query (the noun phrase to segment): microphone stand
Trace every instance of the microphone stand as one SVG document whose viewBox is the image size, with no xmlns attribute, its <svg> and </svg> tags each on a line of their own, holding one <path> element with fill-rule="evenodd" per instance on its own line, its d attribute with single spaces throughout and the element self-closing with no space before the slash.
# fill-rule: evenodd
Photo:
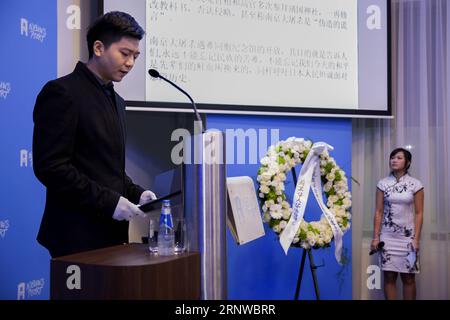
<svg viewBox="0 0 450 320">
<path fill-rule="evenodd" d="M 201 133 L 205 133 L 204 128 L 202 120 L 197 110 L 196 104 L 195 103 L 191 96 L 184 90 L 176 84 L 170 80 L 161 75 L 157 70 L 153 69 L 149 69 L 148 72 L 151 77 L 155 78 L 159 78 L 167 82 L 173 86 L 187 96 L 191 103 L 192 104 L 196 120 L 199 124 L 200 125 Z"/>
</svg>

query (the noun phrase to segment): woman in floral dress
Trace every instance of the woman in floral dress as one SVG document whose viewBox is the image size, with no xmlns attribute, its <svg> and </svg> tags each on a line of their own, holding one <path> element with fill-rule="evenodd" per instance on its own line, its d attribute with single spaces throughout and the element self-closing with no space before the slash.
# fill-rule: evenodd
<svg viewBox="0 0 450 320">
<path fill-rule="evenodd" d="M 424 193 L 422 183 L 408 174 L 408 170 L 411 164 L 412 156 L 408 150 L 399 147 L 391 152 L 390 157 L 391 174 L 378 182 L 376 196 L 376 208 L 374 220 L 374 234 L 371 244 L 371 250 L 379 249 L 381 256 L 381 268 L 384 274 L 384 291 L 386 299 L 396 299 L 396 281 L 399 273 L 403 284 L 403 299 L 415 299 L 416 291 L 415 274 L 420 272 L 418 256 L 421 230 L 423 219 Z M 378 246 L 382 241 L 385 246 Z"/>
</svg>

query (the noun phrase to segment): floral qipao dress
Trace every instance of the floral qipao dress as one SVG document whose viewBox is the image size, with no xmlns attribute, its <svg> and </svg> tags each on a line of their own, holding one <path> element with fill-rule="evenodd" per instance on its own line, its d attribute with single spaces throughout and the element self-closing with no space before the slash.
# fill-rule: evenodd
<svg viewBox="0 0 450 320">
<path fill-rule="evenodd" d="M 380 241 L 384 242 L 384 246 L 381 250 L 381 268 L 385 271 L 391 271 L 403 273 L 419 273 L 420 269 L 419 265 L 416 261 L 413 245 L 413 240 L 415 233 L 415 225 L 414 194 L 423 189 L 422 183 L 408 174 L 403 175 L 398 181 L 392 173 L 378 182 L 377 188 L 383 192 L 384 196 L 384 213 L 383 217 L 380 237 Z"/>
</svg>

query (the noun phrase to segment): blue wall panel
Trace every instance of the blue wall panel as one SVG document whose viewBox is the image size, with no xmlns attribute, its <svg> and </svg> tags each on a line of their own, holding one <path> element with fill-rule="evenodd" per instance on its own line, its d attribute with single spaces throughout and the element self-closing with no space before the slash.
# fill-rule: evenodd
<svg viewBox="0 0 450 320">
<path fill-rule="evenodd" d="M 49 254 L 35 241 L 44 206 L 45 191 L 33 174 L 31 157 L 33 121 L 32 123 L 32 112 L 37 94 L 47 81 L 56 77 L 57 71 L 57 0 L 36 1 L 22 0 L 0 1 L 0 37 L 2 41 L 2 50 L 0 50 L 0 146 L 1 150 L 0 165 L 0 286 L 0 299 L 47 299 L 49 295 Z"/>
<path fill-rule="evenodd" d="M 240 246 L 235 243 L 231 233 L 227 230 L 228 276 L 228 299 L 293 299 L 295 291 L 301 258 L 302 250 L 297 248 L 290 249 L 286 257 L 275 235 L 264 223 L 266 235 L 254 241 Z M 351 175 L 351 120 L 346 119 L 259 116 L 215 115 L 208 115 L 207 120 L 208 129 L 218 129 L 222 131 L 229 129 L 267 129 L 270 133 L 270 129 L 278 129 L 280 141 L 292 136 L 319 141 L 324 141 L 335 147 L 331 154 L 339 165 L 347 174 L 349 179 Z M 351 230 L 344 235 L 344 253 L 348 262 L 341 267 L 334 258 L 334 243 L 331 248 L 312 251 L 316 264 L 326 264 L 317 270 L 318 283 L 322 299 L 352 299 L 351 258 Z M 233 164 L 227 164 L 227 176 L 251 176 L 257 189 L 256 178 L 259 164 L 237 164 L 236 158 Z M 315 299 L 314 289 L 308 259 L 305 268 L 300 295 L 300 299 Z M 311 193 L 305 215 L 307 221 L 320 219 L 319 207 Z M 286 183 L 286 192 L 291 203 L 293 191 L 292 177 L 288 176 Z M 301 167 L 296 168 L 298 174 Z M 237 146 L 235 142 L 235 155 Z M 248 151 L 248 143 L 245 150 Z"/>
</svg>

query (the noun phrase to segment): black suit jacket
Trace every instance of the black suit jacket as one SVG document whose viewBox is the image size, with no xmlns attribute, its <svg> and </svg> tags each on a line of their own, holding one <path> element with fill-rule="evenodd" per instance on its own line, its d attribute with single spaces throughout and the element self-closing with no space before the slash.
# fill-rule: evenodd
<svg viewBox="0 0 450 320">
<path fill-rule="evenodd" d="M 71 74 L 47 83 L 37 97 L 33 115 L 34 124 L 33 141 L 33 167 L 36 176 L 46 188 L 46 205 L 37 239 L 42 245 L 48 249 L 53 257 L 124 243 L 128 241 L 128 222 L 113 220 L 112 215 L 121 195 L 137 204 L 144 189 L 132 182 L 125 172 L 125 143 L 126 139 L 125 120 L 125 101 L 115 93 L 116 106 L 109 98 L 92 72 L 83 63 L 79 62 Z"/>
</svg>

